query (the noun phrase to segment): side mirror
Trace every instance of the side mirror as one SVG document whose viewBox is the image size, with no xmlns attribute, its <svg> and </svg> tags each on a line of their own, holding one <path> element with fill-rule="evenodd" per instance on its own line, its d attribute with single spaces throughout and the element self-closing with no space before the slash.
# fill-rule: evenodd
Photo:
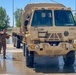
<svg viewBox="0 0 76 75">
<path fill-rule="evenodd" d="M 28 20 L 25 20 L 24 25 L 25 26 L 27 26 L 28 22 Z"/>
<path fill-rule="evenodd" d="M 25 20 L 24 25 L 26 32 L 27 30 L 27 25 L 29 21 L 27 20 Z"/>
<path fill-rule="evenodd" d="M 75 25 L 76 27 L 76 23 L 75 21 Z"/>
<path fill-rule="evenodd" d="M 76 27 L 76 19 L 74 19 L 75 25 Z"/>
</svg>

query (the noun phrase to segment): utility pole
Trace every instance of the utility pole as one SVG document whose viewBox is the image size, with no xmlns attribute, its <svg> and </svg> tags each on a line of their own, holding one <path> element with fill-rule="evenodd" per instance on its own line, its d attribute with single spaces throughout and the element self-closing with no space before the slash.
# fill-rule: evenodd
<svg viewBox="0 0 76 75">
<path fill-rule="evenodd" d="M 76 0 L 75 1 L 75 15 L 76 13 Z"/>
<path fill-rule="evenodd" d="M 14 0 L 12 0 L 12 4 L 13 16 L 13 29 L 14 27 Z"/>
</svg>

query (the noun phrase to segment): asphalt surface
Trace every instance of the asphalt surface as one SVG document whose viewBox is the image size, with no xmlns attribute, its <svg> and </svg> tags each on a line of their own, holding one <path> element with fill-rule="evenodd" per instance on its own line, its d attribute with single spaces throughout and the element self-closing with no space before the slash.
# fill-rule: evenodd
<svg viewBox="0 0 76 75">
<path fill-rule="evenodd" d="M 34 68 L 32 68 L 26 67 L 25 63 L 26 64 L 25 56 L 24 58 L 23 53 L 22 47 L 21 49 L 15 49 L 17 48 L 13 47 L 11 39 L 11 37 L 8 43 L 7 41 L 7 50 L 6 59 L 3 59 L 3 55 L 1 53 L 0 58 L 0 74 L 3 75 L 1 74 L 6 75 L 76 75 L 76 59 L 74 65 L 72 66 L 65 66 L 63 61 L 63 57 L 62 56 L 56 57 L 51 57 L 41 56 L 43 57 L 36 56 L 34 60 Z"/>
</svg>

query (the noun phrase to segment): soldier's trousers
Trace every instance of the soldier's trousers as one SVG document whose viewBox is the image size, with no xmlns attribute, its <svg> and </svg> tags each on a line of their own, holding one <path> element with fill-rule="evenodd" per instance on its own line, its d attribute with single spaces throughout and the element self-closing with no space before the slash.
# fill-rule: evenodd
<svg viewBox="0 0 76 75">
<path fill-rule="evenodd" d="M 6 53 L 6 43 L 2 42 L 4 43 L 0 43 L 0 53 L 2 49 L 3 47 L 3 57 L 5 57 Z"/>
</svg>

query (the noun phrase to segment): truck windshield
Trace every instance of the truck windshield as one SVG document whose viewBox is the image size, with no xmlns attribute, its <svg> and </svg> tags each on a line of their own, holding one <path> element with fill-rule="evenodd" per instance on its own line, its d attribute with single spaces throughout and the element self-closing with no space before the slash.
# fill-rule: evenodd
<svg viewBox="0 0 76 75">
<path fill-rule="evenodd" d="M 34 13 L 32 21 L 32 26 L 52 26 L 52 11 L 51 10 L 47 10 L 43 9 L 45 10 L 35 10 Z"/>
<path fill-rule="evenodd" d="M 55 10 L 54 12 L 55 24 L 57 26 L 75 26 L 75 24 L 73 16 L 70 10 Z"/>
</svg>

